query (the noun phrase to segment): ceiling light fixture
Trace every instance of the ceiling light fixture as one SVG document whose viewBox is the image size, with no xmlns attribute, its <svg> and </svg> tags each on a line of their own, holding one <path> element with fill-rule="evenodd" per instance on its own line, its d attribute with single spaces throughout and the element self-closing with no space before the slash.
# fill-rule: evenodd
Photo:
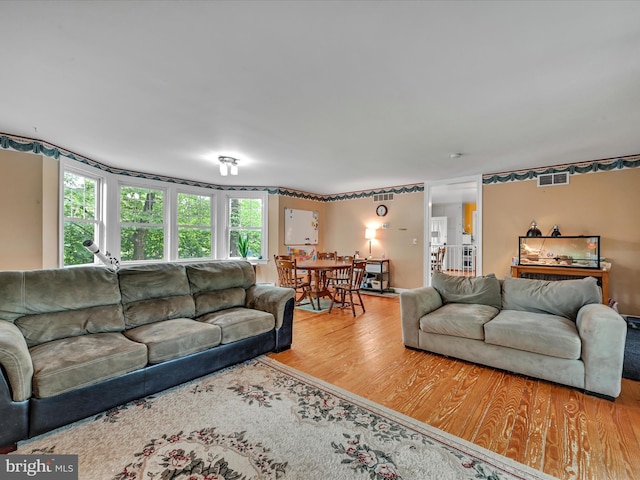
<svg viewBox="0 0 640 480">
<path fill-rule="evenodd" d="M 459 158 L 464 154 L 460 153 L 453 153 L 449 155 L 450 159 L 455 159 Z"/>
<path fill-rule="evenodd" d="M 239 170 L 238 169 L 238 159 L 232 157 L 226 156 L 219 156 L 218 159 L 220 163 L 220 173 L 222 176 L 226 176 L 230 173 L 232 175 L 238 175 Z"/>
</svg>

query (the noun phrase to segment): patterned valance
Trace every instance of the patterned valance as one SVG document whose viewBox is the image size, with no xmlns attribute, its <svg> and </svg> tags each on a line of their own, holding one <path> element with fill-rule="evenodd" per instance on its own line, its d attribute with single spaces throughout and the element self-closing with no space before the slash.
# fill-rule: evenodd
<svg viewBox="0 0 640 480">
<path fill-rule="evenodd" d="M 411 193 L 424 190 L 424 184 L 408 185 L 381 189 L 369 190 L 333 195 L 322 195 L 280 187 L 256 186 L 229 186 L 206 183 L 124 169 L 114 168 L 41 140 L 8 134 L 0 133 L 0 148 L 42 155 L 56 159 L 62 156 L 108 173 L 197 187 L 229 191 L 265 191 L 273 195 L 279 195 L 322 202 L 334 201 L 368 197 L 382 193 Z"/>
<path fill-rule="evenodd" d="M 124 169 L 114 168 L 41 140 L 13 135 L 0 133 L 0 148 L 43 155 L 51 158 L 58 159 L 62 156 L 109 173 L 210 189 L 232 191 L 265 191 L 273 195 L 278 195 L 322 202 L 330 202 L 366 198 L 382 194 L 404 194 L 424 191 L 424 184 L 421 183 L 327 195 L 316 194 L 283 187 L 253 186 L 229 186 L 206 183 Z M 607 159 L 499 173 L 487 174 L 483 175 L 483 184 L 503 183 L 508 182 L 534 179 L 543 174 L 561 173 L 580 174 L 619 169 L 640 167 L 640 155 Z"/>
<path fill-rule="evenodd" d="M 483 184 L 503 183 L 507 182 L 534 179 L 541 175 L 559 173 L 579 174 L 590 173 L 601 171 L 608 171 L 617 169 L 634 168 L 640 167 L 640 155 L 629 156 L 560 165 L 508 172 L 483 175 Z"/>
</svg>

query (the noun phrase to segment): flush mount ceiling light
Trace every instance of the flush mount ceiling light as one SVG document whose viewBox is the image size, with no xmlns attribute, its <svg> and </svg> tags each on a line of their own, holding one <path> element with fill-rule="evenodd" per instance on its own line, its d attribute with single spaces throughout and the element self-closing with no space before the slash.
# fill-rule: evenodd
<svg viewBox="0 0 640 480">
<path fill-rule="evenodd" d="M 222 176 L 226 176 L 230 173 L 232 175 L 238 175 L 238 159 L 232 157 L 226 156 L 219 156 L 218 159 L 220 163 L 220 173 Z"/>
<path fill-rule="evenodd" d="M 464 154 L 460 153 L 453 153 L 448 157 L 451 159 L 455 159 L 459 158 Z"/>
</svg>

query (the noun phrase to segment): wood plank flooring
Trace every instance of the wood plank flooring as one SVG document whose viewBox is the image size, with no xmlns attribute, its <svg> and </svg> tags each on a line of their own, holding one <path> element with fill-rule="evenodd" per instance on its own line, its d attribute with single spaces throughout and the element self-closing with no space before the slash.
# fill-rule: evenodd
<svg viewBox="0 0 640 480">
<path fill-rule="evenodd" d="M 401 338 L 399 299 L 363 295 L 367 312 L 353 317 L 350 310 L 335 310 L 330 314 L 295 310 L 293 344 L 290 350 L 269 356 L 290 366 L 493 451 L 561 479 L 594 479 L 623 480 L 640 478 L 640 382 L 623 379 L 621 396 L 614 402 L 587 395 L 578 390 L 458 360 L 405 348 Z"/>
</svg>

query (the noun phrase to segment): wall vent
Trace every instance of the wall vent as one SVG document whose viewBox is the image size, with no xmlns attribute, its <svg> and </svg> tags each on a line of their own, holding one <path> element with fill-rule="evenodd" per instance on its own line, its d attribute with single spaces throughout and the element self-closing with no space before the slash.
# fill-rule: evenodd
<svg viewBox="0 0 640 480">
<path fill-rule="evenodd" d="M 565 185 L 569 185 L 569 173 L 564 172 L 562 173 L 545 174 L 537 176 L 537 183 L 538 187 L 554 186 Z"/>
<path fill-rule="evenodd" d="M 392 201 L 395 194 L 391 193 L 385 193 L 383 194 L 374 194 L 373 199 L 374 202 Z"/>
</svg>

